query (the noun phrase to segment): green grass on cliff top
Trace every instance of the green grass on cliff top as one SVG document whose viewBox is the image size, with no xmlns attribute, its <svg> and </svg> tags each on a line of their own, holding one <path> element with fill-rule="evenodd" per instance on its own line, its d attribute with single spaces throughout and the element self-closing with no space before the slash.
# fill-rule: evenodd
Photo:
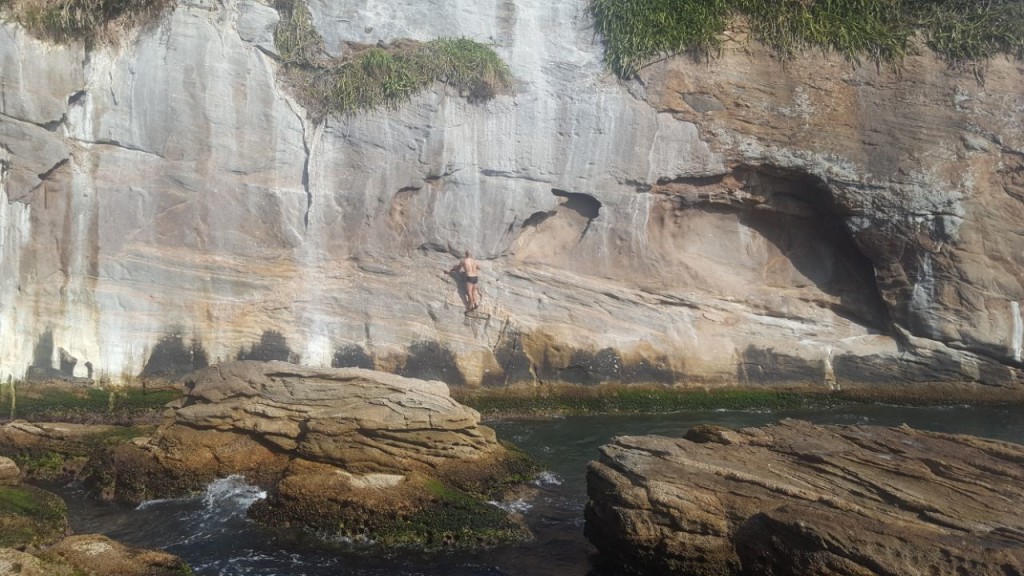
<svg viewBox="0 0 1024 576">
<path fill-rule="evenodd" d="M 1024 3 L 1020 0 L 589 0 L 596 28 L 605 41 L 605 57 L 610 68 L 621 77 L 631 77 L 645 64 L 656 58 L 679 53 L 712 54 L 722 45 L 725 28 L 737 17 L 745 18 L 754 37 L 767 45 L 783 58 L 791 58 L 803 49 L 814 48 L 833 50 L 858 63 L 863 59 L 878 63 L 898 64 L 912 49 L 912 38 L 920 33 L 928 46 L 955 67 L 965 67 L 999 54 L 1024 59 Z"/>
<path fill-rule="evenodd" d="M 10 19 L 20 24 L 34 36 L 60 43 L 65 43 L 81 41 L 89 44 L 114 41 L 125 31 L 155 20 L 161 13 L 175 4 L 175 0 L 0 0 L 0 10 Z"/>
<path fill-rule="evenodd" d="M 490 47 L 471 40 L 443 38 L 428 42 L 402 41 L 386 46 L 347 45 L 344 58 L 333 58 L 326 55 L 323 39 L 314 27 L 311 16 L 303 0 L 278 0 L 275 5 L 281 17 L 275 33 L 275 45 L 281 58 L 287 79 L 300 103 L 317 119 L 333 114 L 340 115 L 376 108 L 397 106 L 437 81 L 453 87 L 471 101 L 482 101 L 511 90 L 512 78 L 509 68 Z"/>
</svg>

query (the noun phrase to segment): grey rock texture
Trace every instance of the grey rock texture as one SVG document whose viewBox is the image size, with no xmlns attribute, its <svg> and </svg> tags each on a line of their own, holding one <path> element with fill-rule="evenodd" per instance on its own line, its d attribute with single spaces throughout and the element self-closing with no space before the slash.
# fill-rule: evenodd
<svg viewBox="0 0 1024 576">
<path fill-rule="evenodd" d="M 838 57 L 810 52 L 784 68 L 756 45 L 737 41 L 707 63 L 677 57 L 648 66 L 636 81 L 620 82 L 605 71 L 584 1 L 308 2 L 329 52 L 342 56 L 348 43 L 465 36 L 492 45 L 516 78 L 515 93 L 473 104 L 437 85 L 402 106 L 312 123 L 279 81 L 273 43 L 274 9 L 254 0 L 227 0 L 221 3 L 181 2 L 157 24 L 114 48 L 48 47 L 12 24 L 0 24 L 0 252 L 0 378 L 58 371 L 59 350 L 75 360 L 60 375 L 118 382 L 138 374 L 173 377 L 218 361 L 240 358 L 291 360 L 314 366 L 361 366 L 472 387 L 560 381 L 590 384 L 607 381 L 921 389 L 940 382 L 966 393 L 1005 395 L 1024 389 L 1022 174 L 1024 167 L 1024 72 L 1019 62 L 989 61 L 984 85 L 927 55 L 912 57 L 902 73 L 850 65 Z M 483 314 L 466 317 L 456 283 L 442 274 L 466 248 L 483 260 Z"/>
<path fill-rule="evenodd" d="M 769 427 L 734 431 L 711 427 L 692 429 L 684 440 L 661 437 L 618 437 L 601 449 L 601 459 L 590 464 L 587 481 L 590 500 L 585 511 L 587 537 L 612 561 L 636 573 L 655 575 L 679 574 L 908 575 L 969 573 L 997 575 L 1024 570 L 1020 484 L 1024 449 L 1019 445 L 971 437 L 923 432 L 904 427 L 818 426 L 799 421 L 785 420 Z"/>
</svg>

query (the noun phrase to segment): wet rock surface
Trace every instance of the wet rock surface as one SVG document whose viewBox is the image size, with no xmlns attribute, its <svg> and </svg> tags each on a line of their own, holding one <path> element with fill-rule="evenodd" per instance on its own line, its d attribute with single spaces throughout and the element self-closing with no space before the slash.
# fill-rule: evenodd
<svg viewBox="0 0 1024 576">
<path fill-rule="evenodd" d="M 602 448 L 600 460 L 591 463 L 588 473 L 589 502 L 586 509 L 586 534 L 606 558 L 635 574 L 787 575 L 956 574 L 1002 575 L 1024 571 L 1024 446 L 972 437 L 923 432 L 905 427 L 821 426 L 787 419 L 773 426 L 735 431 L 708 427 L 689 431 L 686 440 L 652 436 L 617 438 Z"/>
<path fill-rule="evenodd" d="M 98 534 L 70 535 L 67 505 L 58 495 L 37 487 L 20 483 L 20 470 L 10 458 L 0 457 L 0 575 L 47 576 L 185 576 L 193 572 L 178 556 L 161 551 L 130 547 Z M 24 428 L 28 423 L 20 423 Z"/>
<path fill-rule="evenodd" d="M 152 431 L 153 427 L 129 427 L 98 424 L 83 424 L 60 422 L 29 422 L 22 420 L 16 420 L 0 426 L 0 454 L 11 458 L 20 465 L 22 474 L 28 479 L 49 480 L 71 480 L 79 475 L 90 458 L 98 454 L 108 445 L 124 441 L 136 435 L 143 435 Z"/>
<path fill-rule="evenodd" d="M 48 549 L 41 556 L 54 562 L 64 563 L 72 567 L 80 573 L 99 576 L 117 575 L 122 576 L 185 576 L 192 573 L 189 567 L 177 556 L 163 551 L 130 547 L 98 534 L 69 536 Z"/>
</svg>

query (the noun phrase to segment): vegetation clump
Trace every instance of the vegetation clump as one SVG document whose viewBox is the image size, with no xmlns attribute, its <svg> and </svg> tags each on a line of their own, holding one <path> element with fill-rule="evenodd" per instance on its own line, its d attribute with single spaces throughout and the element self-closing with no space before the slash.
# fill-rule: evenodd
<svg viewBox="0 0 1024 576">
<path fill-rule="evenodd" d="M 339 115 L 382 107 L 396 107 L 437 80 L 456 89 L 471 101 L 484 101 L 511 89 L 512 77 L 508 66 L 487 46 L 468 39 L 441 38 L 429 42 L 401 41 L 388 46 L 348 45 L 349 54 L 339 59 L 326 55 L 323 39 L 315 29 L 308 9 L 301 0 L 278 0 L 276 6 L 282 17 L 275 32 L 275 44 L 280 56 L 288 83 L 292 85 L 301 104 L 317 119 L 333 114 Z"/>
<path fill-rule="evenodd" d="M 745 18 L 754 37 L 767 45 L 784 58 L 791 58 L 800 50 L 811 48 L 834 50 L 857 64 L 864 57 L 876 63 L 886 62 L 896 65 L 912 51 L 912 37 L 921 33 L 927 45 L 954 66 L 963 67 L 1001 53 L 1024 59 L 1024 4 L 1018 0 L 767 0 L 591 0 L 590 7 L 599 33 L 604 37 L 606 58 L 611 69 L 622 77 L 630 77 L 655 57 L 684 53 L 709 54 L 720 48 L 724 29 L 737 17 Z"/>
<path fill-rule="evenodd" d="M 60 43 L 83 42 L 88 45 L 113 42 L 125 31 L 153 21 L 167 9 L 175 5 L 175 0 L 0 0 L 0 13 L 23 26 L 34 36 Z"/>
</svg>

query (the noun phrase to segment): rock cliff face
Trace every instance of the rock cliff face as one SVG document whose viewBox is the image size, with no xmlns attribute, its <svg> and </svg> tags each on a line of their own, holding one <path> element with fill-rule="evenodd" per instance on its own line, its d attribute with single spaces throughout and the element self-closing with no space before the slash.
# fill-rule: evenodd
<svg viewBox="0 0 1024 576">
<path fill-rule="evenodd" d="M 943 383 L 1001 393 L 1021 390 L 1024 281 L 1024 70 L 1019 62 L 991 60 L 983 84 L 927 55 L 911 57 L 900 75 L 813 52 L 784 66 L 736 32 L 721 56 L 706 62 L 674 57 L 645 68 L 637 81 L 621 82 L 605 71 L 584 0 L 308 2 L 329 51 L 342 55 L 348 44 L 460 36 L 491 44 L 516 77 L 516 92 L 485 103 L 470 103 L 438 85 L 401 107 L 311 123 L 276 76 L 274 8 L 254 0 L 183 0 L 161 20 L 113 49 L 47 45 L 9 22 L 0 24 L 0 377 L 89 376 L 117 381 L 135 375 L 172 375 L 222 359 L 245 358 L 297 360 L 310 365 L 371 367 L 461 385 L 600 381 L 771 384 L 841 387 Z M 441 273 L 466 248 L 483 260 L 483 315 L 466 318 L 456 284 Z"/>
</svg>

